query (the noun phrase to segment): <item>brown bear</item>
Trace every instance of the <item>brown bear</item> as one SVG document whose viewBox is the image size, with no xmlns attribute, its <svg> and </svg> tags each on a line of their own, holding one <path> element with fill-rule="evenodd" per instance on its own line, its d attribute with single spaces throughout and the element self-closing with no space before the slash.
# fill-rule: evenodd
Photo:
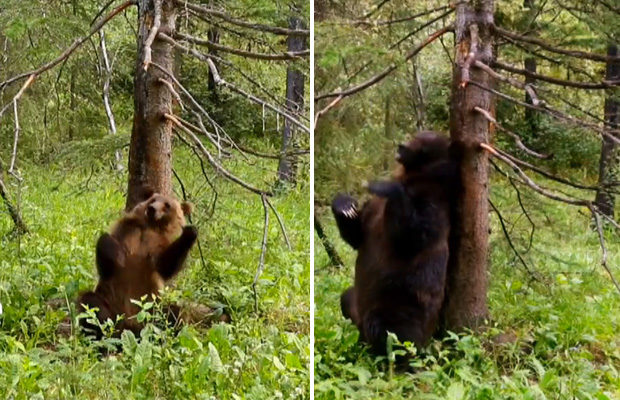
<svg viewBox="0 0 620 400">
<path fill-rule="evenodd" d="M 99 281 L 94 291 L 82 293 L 78 299 L 78 308 L 80 312 L 85 310 L 84 306 L 97 309 L 97 319 L 102 322 L 108 319 L 116 320 L 117 316 L 124 316 L 116 327 L 117 334 L 128 328 L 137 335 L 143 327 L 134 317 L 139 311 L 139 307 L 131 302 L 147 295 L 156 296 L 166 283 L 180 271 L 189 252 L 198 237 L 196 227 L 186 225 L 185 216 L 190 214 L 192 208 L 190 203 L 181 203 L 172 197 L 159 194 L 146 192 L 146 198 L 123 216 L 114 226 L 111 232 L 101 235 L 96 246 L 96 263 L 99 276 Z M 98 327 L 82 318 L 81 326 L 100 339 L 103 334 Z M 180 313 L 179 307 L 171 307 L 170 311 Z"/>
<path fill-rule="evenodd" d="M 412 341 L 418 346 L 424 346 L 436 329 L 443 301 L 449 252 L 449 238 L 452 207 L 451 200 L 459 187 L 457 152 L 446 137 L 434 132 L 422 132 L 407 144 L 399 146 L 397 156 L 400 166 L 392 181 L 370 183 L 367 188 L 373 195 L 359 211 L 354 198 L 340 194 L 333 200 L 332 209 L 342 238 L 358 252 L 356 263 L 354 285 L 341 295 L 341 306 L 344 317 L 351 319 L 360 331 L 360 339 L 370 344 L 374 354 L 385 354 L 387 331 L 392 332 L 402 341 Z"/>
</svg>

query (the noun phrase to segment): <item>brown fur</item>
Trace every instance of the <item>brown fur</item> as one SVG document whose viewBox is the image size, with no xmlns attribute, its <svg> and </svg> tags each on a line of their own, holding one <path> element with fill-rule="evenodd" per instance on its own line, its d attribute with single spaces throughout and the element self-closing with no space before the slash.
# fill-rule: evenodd
<svg viewBox="0 0 620 400">
<path fill-rule="evenodd" d="M 190 203 L 181 203 L 171 197 L 155 193 L 125 214 L 113 227 L 110 234 L 103 234 L 98 241 L 96 250 L 99 281 L 94 291 L 81 294 L 78 300 L 78 307 L 82 312 L 84 304 L 90 308 L 98 308 L 97 317 L 101 323 L 109 318 L 113 320 L 122 315 L 123 319 L 116 327 L 118 333 L 127 328 L 137 334 L 143 327 L 134 317 L 140 309 L 131 300 L 139 300 L 146 295 L 157 296 L 167 281 L 171 279 L 182 269 L 183 263 L 197 236 L 196 228 L 185 225 L 185 217 L 191 210 Z M 93 331 L 98 338 L 103 333 L 95 326 L 82 319 L 82 326 L 88 330 Z"/>
</svg>

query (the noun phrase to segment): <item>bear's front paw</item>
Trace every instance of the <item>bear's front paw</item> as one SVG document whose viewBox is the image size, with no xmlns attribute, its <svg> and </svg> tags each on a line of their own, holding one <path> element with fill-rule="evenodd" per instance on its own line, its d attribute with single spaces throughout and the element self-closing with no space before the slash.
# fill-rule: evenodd
<svg viewBox="0 0 620 400">
<path fill-rule="evenodd" d="M 183 229 L 182 235 L 193 240 L 197 238 L 198 234 L 197 228 L 195 226 L 191 225 L 186 225 Z"/>
<path fill-rule="evenodd" d="M 335 216 L 343 216 L 347 218 L 353 219 L 358 216 L 358 205 L 356 201 L 353 197 L 346 195 L 342 194 L 338 194 L 334 199 L 332 203 L 332 211 Z"/>
</svg>

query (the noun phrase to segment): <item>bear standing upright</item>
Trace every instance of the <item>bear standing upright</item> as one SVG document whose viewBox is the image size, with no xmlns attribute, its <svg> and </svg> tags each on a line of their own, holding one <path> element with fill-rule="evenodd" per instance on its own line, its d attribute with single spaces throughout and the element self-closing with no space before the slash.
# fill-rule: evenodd
<svg viewBox="0 0 620 400">
<path fill-rule="evenodd" d="M 134 317 L 140 309 L 130 300 L 138 300 L 145 295 L 157 295 L 167 281 L 173 278 L 182 268 L 185 260 L 197 237 L 197 230 L 192 226 L 185 226 L 185 216 L 191 213 L 191 203 L 181 203 L 172 197 L 154 193 L 145 193 L 146 199 L 138 204 L 116 223 L 110 234 L 106 233 L 99 238 L 96 248 L 96 259 L 99 281 L 94 291 L 82 293 L 78 299 L 78 310 L 83 311 L 84 305 L 90 308 L 97 308 L 97 318 L 101 323 L 109 318 L 115 321 L 117 316 L 125 315 L 116 327 L 118 333 L 127 328 L 138 335 L 143 326 Z M 98 339 L 103 335 L 99 328 L 83 319 L 81 323 L 82 327 L 94 334 Z"/>
<path fill-rule="evenodd" d="M 399 146 L 397 156 L 400 167 L 393 181 L 369 183 L 368 190 L 374 195 L 359 211 L 355 199 L 345 195 L 336 196 L 331 206 L 342 238 L 357 251 L 354 286 L 346 290 L 341 297 L 342 314 L 357 326 L 362 340 L 370 344 L 374 353 L 385 355 L 387 332 L 394 332 L 401 341 L 412 341 L 418 346 L 424 346 L 436 330 L 444 297 L 449 248 L 450 223 L 452 206 L 451 201 L 459 187 L 458 158 L 448 139 L 434 132 L 420 132 L 409 144 Z"/>
</svg>

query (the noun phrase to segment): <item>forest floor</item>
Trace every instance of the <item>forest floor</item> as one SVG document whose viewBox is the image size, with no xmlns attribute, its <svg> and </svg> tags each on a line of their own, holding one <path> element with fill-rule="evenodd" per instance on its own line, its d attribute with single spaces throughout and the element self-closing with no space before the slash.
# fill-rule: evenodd
<svg viewBox="0 0 620 400">
<path fill-rule="evenodd" d="M 484 333 L 452 335 L 442 340 L 434 340 L 413 359 L 414 367 L 407 372 L 395 372 L 388 359 L 370 356 L 366 347 L 359 343 L 357 329 L 341 315 L 339 301 L 340 293 L 353 283 L 355 252 L 340 239 L 331 214 L 327 208 L 321 210 L 320 218 L 328 235 L 346 264 L 343 269 L 331 265 L 319 239 L 315 235 L 315 399 L 399 399 L 404 398 L 449 400 L 466 399 L 620 399 L 620 296 L 602 266 L 598 235 L 591 227 L 588 210 L 553 203 L 521 188 L 523 203 L 536 228 L 530 249 L 529 241 L 531 226 L 522 211 L 513 188 L 501 182 L 494 182 L 491 199 L 500 210 L 515 244 L 533 273 L 527 272 L 508 245 L 496 215 L 492 214 L 490 276 L 488 298 L 490 317 Z M 620 241 L 616 232 L 606 233 L 609 256 L 608 264 L 615 273 L 616 279 L 620 278 Z"/>
<path fill-rule="evenodd" d="M 11 194 L 18 196 L 21 213 L 31 233 L 19 237 L 12 232 L 12 223 L 2 204 L 0 219 L 0 299 L 3 309 L 0 319 L 0 399 L 70 398 L 91 399 L 155 399 L 224 398 L 229 399 L 308 398 L 309 394 L 309 194 L 307 173 L 302 175 L 298 186 L 271 199 L 284 222 L 293 248 L 288 250 L 275 217 L 271 213 L 264 270 L 257 286 L 259 311 L 255 313 L 252 283 L 260 259 L 264 214 L 261 198 L 214 174 L 207 164 L 206 171 L 218 193 L 215 211 L 211 216 L 213 192 L 202 174 L 199 162 L 187 151 L 176 151 L 174 157 L 174 166 L 195 209 L 192 221 L 198 227 L 203 259 L 195 245 L 187 265 L 168 294 L 172 297 L 207 304 L 224 304 L 231 316 L 232 324 L 220 323 L 208 329 L 188 325 L 176 333 L 149 325 L 138 341 L 130 333 L 121 337 L 122 352 L 102 356 L 96 345 L 81 335 L 66 337 L 57 334 L 56 329 L 67 313 L 65 309 L 54 310 L 48 304 L 50 299 L 71 304 L 80 290 L 92 290 L 97 278 L 94 262 L 94 247 L 97 237 L 119 218 L 125 202 L 126 172 L 117 173 L 104 163 L 87 142 L 38 165 L 22 165 L 23 182 L 20 189 L 11 177 Z M 238 157 L 225 163 L 226 167 L 248 182 L 264 188 L 273 187 L 277 161 L 259 160 L 251 164 Z M 174 180 L 175 193 L 182 198 L 180 185 Z"/>
</svg>

